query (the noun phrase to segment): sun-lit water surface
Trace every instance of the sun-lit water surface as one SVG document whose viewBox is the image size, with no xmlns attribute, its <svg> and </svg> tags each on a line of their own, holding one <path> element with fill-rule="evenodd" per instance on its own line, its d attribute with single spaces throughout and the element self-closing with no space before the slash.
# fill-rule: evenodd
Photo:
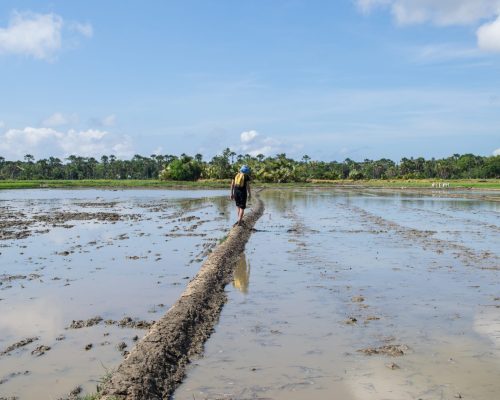
<svg viewBox="0 0 500 400">
<path fill-rule="evenodd" d="M 127 316 L 135 320 L 153 321 L 163 315 L 178 297 L 188 282 L 197 272 L 208 251 L 215 246 L 231 224 L 227 191 L 137 190 L 34 190 L 0 191 L 0 206 L 5 218 L 17 217 L 30 223 L 27 229 L 32 234 L 22 239 L 9 239 L 0 241 L 0 332 L 0 353 L 12 344 L 29 337 L 39 337 L 36 341 L 0 357 L 0 395 L 17 396 L 22 400 L 60 398 L 79 385 L 88 392 L 94 391 L 99 380 L 123 359 L 118 343 L 125 342 L 127 351 L 134 345 L 133 336 L 141 337 L 147 330 L 120 327 L 103 323 L 80 329 L 65 329 L 75 320 L 86 320 L 96 316 L 117 321 Z M 87 213 L 89 219 L 41 222 L 33 220 L 38 216 L 53 216 L 62 213 Z M 98 213 L 116 213 L 125 217 L 116 221 L 97 218 Z M 36 357 L 30 353 L 41 344 L 52 348 L 44 354 Z"/>
<path fill-rule="evenodd" d="M 267 208 L 248 244 L 229 290 L 230 299 L 223 310 L 219 324 L 206 346 L 205 355 L 191 366 L 186 380 L 175 393 L 175 399 L 339 399 L 343 400 L 471 398 L 485 400 L 496 398 L 500 392 L 500 234 L 500 209 L 498 203 L 470 198 L 419 196 L 373 191 L 290 190 L 284 191 L 267 190 L 262 195 Z M 379 348 L 385 345 L 403 345 L 404 356 L 367 355 L 357 350 Z"/>
</svg>

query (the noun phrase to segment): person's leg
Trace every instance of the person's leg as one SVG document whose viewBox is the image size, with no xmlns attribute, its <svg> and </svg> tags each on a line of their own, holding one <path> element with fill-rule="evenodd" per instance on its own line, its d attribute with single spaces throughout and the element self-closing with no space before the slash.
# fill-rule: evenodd
<svg viewBox="0 0 500 400">
<path fill-rule="evenodd" d="M 238 219 L 237 224 L 240 225 L 242 224 L 244 214 L 244 210 L 246 206 L 246 202 L 247 198 L 246 194 L 247 193 L 237 189 L 235 192 L 235 198 L 236 204 L 238 208 Z"/>
<path fill-rule="evenodd" d="M 244 210 L 243 208 L 239 208 L 238 211 L 238 223 L 240 226 L 243 219 L 244 214 Z"/>
</svg>

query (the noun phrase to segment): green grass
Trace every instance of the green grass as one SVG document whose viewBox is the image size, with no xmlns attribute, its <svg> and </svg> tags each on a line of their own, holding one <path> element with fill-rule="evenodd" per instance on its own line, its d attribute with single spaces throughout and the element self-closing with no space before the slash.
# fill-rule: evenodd
<svg viewBox="0 0 500 400">
<path fill-rule="evenodd" d="M 462 179 L 452 180 L 430 179 L 394 179 L 390 180 L 346 180 L 324 181 L 317 180 L 312 182 L 311 184 L 321 186 L 345 186 L 387 188 L 425 188 L 432 189 L 432 183 L 444 182 L 449 183 L 449 188 L 461 188 L 466 189 L 470 188 L 479 189 L 500 189 L 500 179 Z M 435 189 L 440 189 L 436 187 Z"/>
<path fill-rule="evenodd" d="M 229 189 L 230 180 L 202 180 L 194 182 L 190 181 L 132 180 L 0 180 L 0 189 L 58 188 L 162 188 L 169 189 Z M 342 186 L 365 187 L 388 188 L 431 188 L 432 182 L 445 182 L 449 183 L 451 188 L 500 189 L 500 179 L 471 179 L 449 180 L 427 179 L 394 179 L 392 180 L 312 180 L 311 182 L 295 183 L 267 183 L 255 182 L 255 186 L 264 187 L 329 187 Z"/>
<path fill-rule="evenodd" d="M 228 188 L 230 182 L 222 180 L 207 180 L 194 182 L 190 181 L 171 181 L 149 180 L 0 180 L 0 189 L 18 189 L 41 188 Z"/>
<path fill-rule="evenodd" d="M 113 372 L 113 371 L 108 369 L 103 365 L 106 371 L 104 376 L 99 379 L 99 383 L 97 387 L 97 392 L 95 393 L 88 394 L 81 396 L 77 396 L 77 400 L 99 400 L 102 396 L 102 386 L 109 382 L 112 376 Z M 114 396 L 110 396 L 112 397 L 108 397 L 109 400 L 119 400 Z"/>
<path fill-rule="evenodd" d="M 221 244 L 225 242 L 227 240 L 228 236 L 229 235 L 224 235 L 223 237 L 219 239 L 218 243 Z"/>
</svg>

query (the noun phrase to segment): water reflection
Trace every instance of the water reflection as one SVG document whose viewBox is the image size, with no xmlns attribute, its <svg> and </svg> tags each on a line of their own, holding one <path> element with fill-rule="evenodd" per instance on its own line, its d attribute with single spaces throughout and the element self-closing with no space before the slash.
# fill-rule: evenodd
<svg viewBox="0 0 500 400">
<path fill-rule="evenodd" d="M 248 292 L 250 273 L 250 265 L 246 258 L 244 253 L 240 258 L 233 274 L 233 286 L 240 291 L 245 294 L 249 293 Z"/>
<path fill-rule="evenodd" d="M 224 216 L 225 219 L 228 220 L 230 219 L 230 215 L 231 211 L 230 207 L 234 204 L 228 200 L 228 196 L 217 196 L 210 199 L 216 208 L 219 214 L 219 215 Z"/>
</svg>

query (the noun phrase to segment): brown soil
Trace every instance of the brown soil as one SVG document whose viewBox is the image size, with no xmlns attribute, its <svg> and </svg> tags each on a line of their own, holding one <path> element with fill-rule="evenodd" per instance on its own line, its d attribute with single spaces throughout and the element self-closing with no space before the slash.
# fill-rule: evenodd
<svg viewBox="0 0 500 400">
<path fill-rule="evenodd" d="M 97 325 L 104 321 L 105 325 L 115 325 L 124 328 L 149 329 L 154 323 L 154 321 L 151 322 L 143 320 L 134 319 L 128 316 L 125 317 L 118 321 L 112 320 L 113 319 L 103 320 L 101 316 L 97 316 L 86 320 L 73 320 L 69 327 L 65 329 L 79 329 L 83 328 L 90 327 Z"/>
<path fill-rule="evenodd" d="M 0 214 L 0 240 L 24 239 L 35 233 L 40 234 L 49 232 L 48 227 L 57 227 L 70 228 L 74 226 L 66 223 L 69 221 L 89 221 L 93 220 L 103 222 L 115 223 L 119 221 L 137 221 L 142 217 L 138 214 L 121 214 L 113 212 L 78 212 L 54 211 L 44 214 L 29 217 L 23 213 L 13 211 L 3 207 Z M 42 229 L 34 229 L 36 228 L 44 228 Z"/>
<path fill-rule="evenodd" d="M 87 320 L 73 320 L 69 327 L 71 329 L 80 329 L 86 327 L 90 327 L 99 324 L 103 319 L 102 317 L 98 316 L 94 317 Z"/>
<path fill-rule="evenodd" d="M 130 317 L 124 317 L 122 320 L 118 321 L 110 320 L 106 320 L 105 323 L 107 325 L 116 325 L 123 328 L 147 329 L 149 329 L 154 323 L 154 321 L 150 322 L 142 320 L 134 320 Z"/>
<path fill-rule="evenodd" d="M 233 271 L 252 232 L 253 226 L 263 213 L 264 207 L 263 202 L 257 198 L 255 208 L 245 218 L 245 226 L 233 226 L 226 240 L 214 249 L 179 299 L 159 321 L 155 323 L 148 333 L 135 347 L 109 380 L 104 384 L 100 393 L 104 399 L 114 398 L 132 400 L 151 400 L 168 398 L 184 377 L 186 367 L 192 358 L 202 353 L 204 343 L 208 338 L 217 322 L 222 308 L 227 299 L 224 289 L 231 279 Z"/>
<path fill-rule="evenodd" d="M 47 351 L 51 350 L 51 347 L 49 346 L 44 345 L 40 345 L 31 352 L 32 355 L 36 356 L 40 356 L 44 355 Z"/>
<path fill-rule="evenodd" d="M 401 356 L 405 355 L 408 351 L 408 346 L 404 345 L 386 345 L 376 348 L 372 348 L 372 347 L 359 350 L 357 351 L 368 355 L 386 355 L 394 357 Z"/>
<path fill-rule="evenodd" d="M 14 350 L 18 349 L 27 345 L 39 339 L 38 337 L 29 337 L 31 338 L 26 338 L 19 341 L 7 347 L 4 351 L 0 352 L 0 356 L 6 355 Z"/>
</svg>

